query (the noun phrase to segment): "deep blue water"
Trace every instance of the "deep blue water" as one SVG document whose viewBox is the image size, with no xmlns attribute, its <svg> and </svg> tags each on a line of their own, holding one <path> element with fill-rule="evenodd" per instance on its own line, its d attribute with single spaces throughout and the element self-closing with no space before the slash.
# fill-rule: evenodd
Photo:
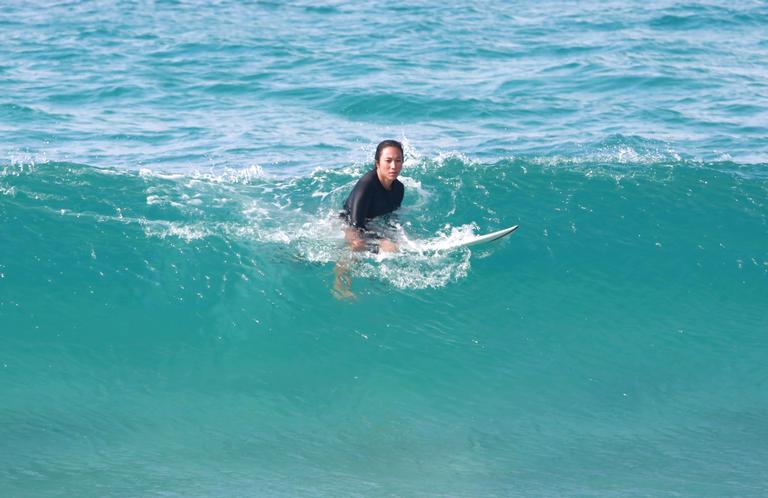
<svg viewBox="0 0 768 498">
<path fill-rule="evenodd" d="M 553 496 L 768 496 L 768 5 L 764 2 L 418 2 L 281 2 L 75 1 L 53 3 L 9 1 L 0 6 L 0 497 L 196 496 Z M 389 221 L 400 244 L 415 251 L 350 258 L 336 214 L 356 179 L 371 167 L 375 145 L 384 138 L 402 139 L 406 147 L 404 207 Z M 431 244 L 515 225 L 522 228 L 499 243 L 447 252 L 424 251 Z M 334 266 L 348 263 L 355 299 L 334 297 Z"/>
</svg>

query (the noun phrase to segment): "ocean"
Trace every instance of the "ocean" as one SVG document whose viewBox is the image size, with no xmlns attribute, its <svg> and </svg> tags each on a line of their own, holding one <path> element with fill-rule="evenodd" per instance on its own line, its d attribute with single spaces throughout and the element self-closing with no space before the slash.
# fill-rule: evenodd
<svg viewBox="0 0 768 498">
<path fill-rule="evenodd" d="M 765 497 L 768 492 L 768 6 L 762 1 L 439 1 L 387 2 L 71 0 L 51 2 L 8 0 L 0 8 L 0 497 Z M 405 145 L 404 205 L 381 225 L 408 252 L 349 255 L 338 212 L 357 179 L 372 167 L 376 143 L 392 138 Z M 450 251 L 429 251 L 429 246 L 513 226 L 520 230 L 498 242 Z M 352 297 L 334 293 L 334 269 L 342 263 L 350 274 Z"/>
</svg>

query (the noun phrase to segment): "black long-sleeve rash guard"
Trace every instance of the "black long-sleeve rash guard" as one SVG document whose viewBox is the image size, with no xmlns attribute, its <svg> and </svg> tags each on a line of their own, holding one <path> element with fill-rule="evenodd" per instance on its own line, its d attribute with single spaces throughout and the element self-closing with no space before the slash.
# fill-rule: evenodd
<svg viewBox="0 0 768 498">
<path fill-rule="evenodd" d="M 344 210 L 342 214 L 351 225 L 360 229 L 365 229 L 366 221 L 375 217 L 392 212 L 401 206 L 404 195 L 404 185 L 398 180 L 394 180 L 391 190 L 386 190 L 380 182 L 375 168 L 361 177 L 344 203 Z"/>
</svg>

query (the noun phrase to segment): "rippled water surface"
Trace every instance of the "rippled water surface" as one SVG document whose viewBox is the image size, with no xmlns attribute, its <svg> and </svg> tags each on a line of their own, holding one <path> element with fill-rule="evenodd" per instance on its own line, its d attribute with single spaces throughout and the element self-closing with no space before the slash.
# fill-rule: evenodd
<svg viewBox="0 0 768 498">
<path fill-rule="evenodd" d="M 0 8 L 0 495 L 12 497 L 233 496 L 764 496 L 768 494 L 768 338 L 768 7 L 765 2 L 435 2 L 261 2 L 123 1 L 11 2 Z M 404 206 L 385 223 L 407 252 L 350 257 L 336 213 L 358 177 L 371 167 L 376 142 L 400 138 L 406 146 Z M 495 244 L 434 253 L 430 246 L 520 224 L 518 232 Z M 341 263 L 351 275 L 353 300 L 334 295 L 334 269 Z"/>
</svg>

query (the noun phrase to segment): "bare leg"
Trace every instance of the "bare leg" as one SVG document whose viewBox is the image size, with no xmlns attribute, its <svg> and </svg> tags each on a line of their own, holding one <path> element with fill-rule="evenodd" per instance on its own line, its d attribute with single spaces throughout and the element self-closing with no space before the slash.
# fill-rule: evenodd
<svg viewBox="0 0 768 498">
<path fill-rule="evenodd" d="M 352 280 L 349 272 L 351 261 L 348 257 L 344 257 L 340 260 L 339 260 L 334 268 L 335 279 L 334 286 L 332 293 L 339 300 L 353 300 L 357 297 L 351 290 Z"/>
<path fill-rule="evenodd" d="M 352 281 L 350 273 L 350 269 L 354 259 L 349 255 L 345 255 L 339 260 L 334 268 L 335 281 L 332 293 L 338 300 L 353 300 L 357 297 L 351 290 Z M 366 250 L 366 244 L 364 239 L 358 230 L 350 227 L 345 230 L 345 238 L 352 252 L 360 252 Z M 384 252 L 398 252 L 398 244 L 386 239 L 381 239 L 378 241 L 379 251 Z"/>
<path fill-rule="evenodd" d="M 397 244 L 389 240 L 385 239 L 381 239 L 379 242 L 379 250 L 383 252 L 397 252 L 398 248 Z"/>
<path fill-rule="evenodd" d="M 350 269 L 353 262 L 349 255 L 345 255 L 339 260 L 334 268 L 335 281 L 332 293 L 338 300 L 354 300 L 356 296 L 351 290 L 352 281 L 350 273 Z M 345 239 L 352 252 L 359 252 L 365 250 L 365 242 L 359 231 L 350 227 L 345 229 Z"/>
</svg>

